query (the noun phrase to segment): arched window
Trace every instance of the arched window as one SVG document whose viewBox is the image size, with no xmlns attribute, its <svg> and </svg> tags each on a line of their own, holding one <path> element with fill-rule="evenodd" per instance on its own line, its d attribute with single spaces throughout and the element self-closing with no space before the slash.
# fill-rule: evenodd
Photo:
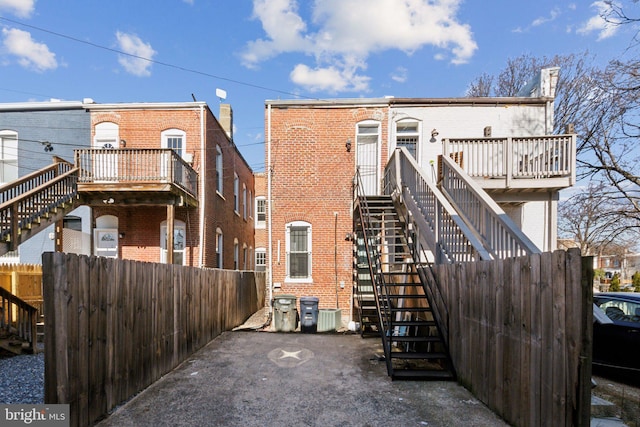
<svg viewBox="0 0 640 427">
<path fill-rule="evenodd" d="M 103 122 L 99 123 L 95 126 L 95 133 L 93 143 L 94 148 L 119 148 L 119 128 L 118 124 L 111 122 Z"/>
<path fill-rule="evenodd" d="M 223 268 L 223 233 L 221 229 L 217 227 L 216 232 L 216 267 L 219 268 Z"/>
<path fill-rule="evenodd" d="M 402 119 L 396 123 L 396 148 L 405 147 L 414 158 L 417 159 L 418 151 L 420 140 L 420 122 L 414 119 Z"/>
<path fill-rule="evenodd" d="M 174 150 L 180 157 L 184 157 L 186 144 L 186 132 L 179 129 L 167 129 L 161 133 L 162 148 L 169 148 Z"/>
</svg>

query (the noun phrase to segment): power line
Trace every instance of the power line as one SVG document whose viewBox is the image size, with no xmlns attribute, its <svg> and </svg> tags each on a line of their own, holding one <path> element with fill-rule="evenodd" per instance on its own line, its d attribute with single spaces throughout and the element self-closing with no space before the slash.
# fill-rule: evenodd
<svg viewBox="0 0 640 427">
<path fill-rule="evenodd" d="M 298 94 L 238 80 L 209 73 L 173 64 L 152 59 L 129 53 L 88 41 L 47 29 L 31 25 L 4 17 L 0 16 L 0 20 L 8 22 L 38 31 L 42 32 L 100 49 L 138 59 L 162 66 L 190 73 L 221 80 L 240 85 L 263 90 L 282 94 L 299 98 L 314 100 L 319 100 L 319 99 Z"/>
</svg>

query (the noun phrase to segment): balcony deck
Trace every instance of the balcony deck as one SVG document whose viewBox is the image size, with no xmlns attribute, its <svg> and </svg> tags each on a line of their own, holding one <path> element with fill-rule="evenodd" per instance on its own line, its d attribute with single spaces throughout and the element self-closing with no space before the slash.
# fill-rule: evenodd
<svg viewBox="0 0 640 427">
<path fill-rule="evenodd" d="M 198 207 L 198 173 L 174 151 L 170 149 L 83 149 L 75 151 L 75 164 L 79 168 L 77 186 L 79 195 L 85 204 L 94 206 L 107 204 L 124 205 L 169 205 Z"/>
<path fill-rule="evenodd" d="M 573 186 L 576 180 L 576 135 L 546 135 L 533 137 L 486 138 L 466 139 L 444 139 L 443 154 L 452 157 L 462 168 L 471 177 L 487 192 L 503 192 L 518 191 L 529 192 L 558 190 Z"/>
</svg>

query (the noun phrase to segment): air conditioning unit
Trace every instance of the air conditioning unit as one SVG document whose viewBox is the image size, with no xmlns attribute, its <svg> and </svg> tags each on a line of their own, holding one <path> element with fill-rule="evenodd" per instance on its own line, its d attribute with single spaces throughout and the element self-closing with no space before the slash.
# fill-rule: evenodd
<svg viewBox="0 0 640 427">
<path fill-rule="evenodd" d="M 341 309 L 320 309 L 318 312 L 318 319 L 317 332 L 325 332 L 334 331 L 338 329 L 342 326 L 342 320 Z"/>
</svg>

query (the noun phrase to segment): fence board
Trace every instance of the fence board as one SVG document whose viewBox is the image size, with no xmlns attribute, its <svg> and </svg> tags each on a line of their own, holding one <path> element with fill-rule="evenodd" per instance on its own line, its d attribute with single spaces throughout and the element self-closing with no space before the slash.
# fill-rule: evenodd
<svg viewBox="0 0 640 427">
<path fill-rule="evenodd" d="M 237 326 L 262 307 L 258 295 L 264 295 L 265 273 L 238 272 L 147 263 L 46 252 L 43 257 L 46 311 L 50 313 L 46 323 L 45 346 L 45 403 L 70 403 L 70 426 L 90 425 L 117 405 L 157 380 L 223 331 Z"/>
<path fill-rule="evenodd" d="M 521 426 L 552 425 L 557 426 L 589 425 L 583 420 L 588 420 L 590 385 L 587 363 L 591 350 L 589 331 L 591 308 L 588 285 L 582 285 L 582 260 L 578 251 L 557 251 L 526 257 L 450 265 L 439 265 L 434 268 L 448 310 L 449 348 L 459 381 L 510 424 Z"/>
</svg>

